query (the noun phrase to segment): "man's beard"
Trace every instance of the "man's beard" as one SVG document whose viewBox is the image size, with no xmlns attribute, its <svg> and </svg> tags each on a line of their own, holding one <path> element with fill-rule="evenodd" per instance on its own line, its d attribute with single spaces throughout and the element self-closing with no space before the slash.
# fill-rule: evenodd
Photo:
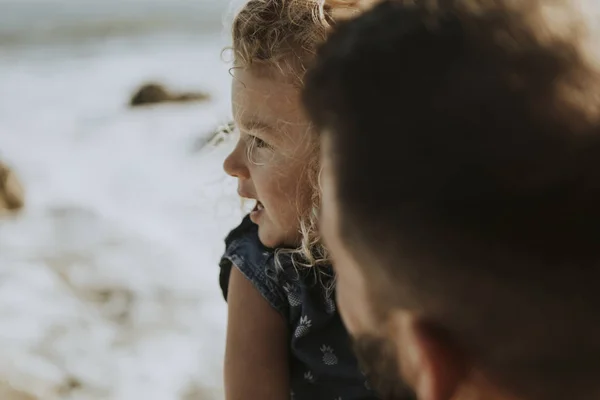
<svg viewBox="0 0 600 400">
<path fill-rule="evenodd" d="M 393 341 L 380 338 L 370 335 L 358 335 L 353 340 L 353 344 L 354 350 L 360 365 L 369 382 L 379 394 L 383 400 L 417 400 L 416 394 L 401 380 L 400 369 L 396 356 L 396 348 Z"/>
</svg>

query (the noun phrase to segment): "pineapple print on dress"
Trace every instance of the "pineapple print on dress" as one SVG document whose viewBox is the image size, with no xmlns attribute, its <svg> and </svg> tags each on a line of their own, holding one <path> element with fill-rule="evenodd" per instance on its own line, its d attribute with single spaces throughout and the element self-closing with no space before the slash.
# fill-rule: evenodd
<svg viewBox="0 0 600 400">
<path fill-rule="evenodd" d="M 325 305 L 325 310 L 327 314 L 334 314 L 336 310 L 335 302 L 334 301 L 330 293 L 327 293 L 325 296 L 324 307 Z"/>
<path fill-rule="evenodd" d="M 283 288 L 287 295 L 288 301 L 291 307 L 296 307 L 301 305 L 301 298 L 300 296 L 295 289 L 293 285 L 286 283 Z"/>
<path fill-rule="evenodd" d="M 338 359 L 334 352 L 334 351 L 331 347 L 323 345 L 320 350 L 323 354 L 323 363 L 330 366 L 337 365 L 338 363 Z"/>
<path fill-rule="evenodd" d="M 300 318 L 300 323 L 297 327 L 294 334 L 296 338 L 300 338 L 306 336 L 308 333 L 312 324 L 312 322 L 306 315 Z"/>
<path fill-rule="evenodd" d="M 304 375 L 304 379 L 310 383 L 315 383 L 315 379 L 311 371 L 307 371 Z"/>
</svg>

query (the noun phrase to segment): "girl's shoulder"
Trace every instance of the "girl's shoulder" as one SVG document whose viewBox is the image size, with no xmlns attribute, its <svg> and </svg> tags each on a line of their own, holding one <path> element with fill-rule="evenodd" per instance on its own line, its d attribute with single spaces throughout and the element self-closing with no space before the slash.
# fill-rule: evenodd
<svg viewBox="0 0 600 400">
<path fill-rule="evenodd" d="M 332 398 L 342 397 L 352 399 L 373 399 L 377 397 L 365 386 L 365 378 L 360 371 L 351 349 L 349 337 L 337 311 L 334 295 L 334 277 L 331 268 L 309 268 L 295 265 L 290 254 L 283 252 L 278 253 L 262 245 L 258 236 L 258 227 L 246 217 L 239 226 L 232 230 L 225 240 L 225 251 L 220 262 L 220 282 L 223 294 L 227 298 L 229 277 L 232 267 L 236 266 L 269 303 L 276 310 L 285 318 L 290 333 L 291 365 L 291 385 L 297 399 L 320 398 L 326 392 Z"/>
<path fill-rule="evenodd" d="M 274 259 L 274 251 L 264 246 L 260 241 L 258 235 L 258 227 L 246 216 L 239 225 L 228 234 L 225 240 L 225 251 L 219 263 L 220 269 L 219 281 L 224 298 L 227 299 L 229 279 L 232 267 L 236 267 L 254 286 L 276 311 L 282 314 L 286 319 L 289 317 L 288 312 L 287 298 L 279 279 Z"/>
<path fill-rule="evenodd" d="M 305 307 L 311 308 L 316 307 L 330 313 L 335 309 L 332 302 L 333 281 L 333 273 L 330 267 L 307 268 L 293 262 L 293 255 L 282 252 L 276 254 L 275 250 L 266 247 L 260 242 L 258 234 L 258 227 L 246 216 L 239 225 L 228 234 L 225 240 L 225 251 L 220 261 L 220 285 L 225 299 L 227 299 L 229 277 L 233 266 L 237 267 L 240 271 L 256 288 L 269 303 L 274 308 L 288 319 L 293 318 L 296 310 L 300 303 Z"/>
</svg>

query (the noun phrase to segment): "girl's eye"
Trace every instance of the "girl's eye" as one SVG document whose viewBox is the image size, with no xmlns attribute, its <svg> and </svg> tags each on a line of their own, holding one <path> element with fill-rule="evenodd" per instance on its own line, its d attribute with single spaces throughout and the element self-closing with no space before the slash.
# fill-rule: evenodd
<svg viewBox="0 0 600 400">
<path fill-rule="evenodd" d="M 271 151 L 268 150 L 273 148 L 266 142 L 258 137 L 251 135 L 246 135 L 247 144 L 247 158 L 252 162 L 258 165 L 262 165 L 263 161 L 258 161 L 261 160 Z"/>
<path fill-rule="evenodd" d="M 256 136 L 250 135 L 249 137 L 251 142 L 251 146 L 254 148 L 268 148 L 270 147 L 269 144 L 260 138 Z"/>
<path fill-rule="evenodd" d="M 254 144 L 257 148 L 261 148 L 268 147 L 268 144 L 263 140 L 257 137 L 254 137 Z"/>
</svg>

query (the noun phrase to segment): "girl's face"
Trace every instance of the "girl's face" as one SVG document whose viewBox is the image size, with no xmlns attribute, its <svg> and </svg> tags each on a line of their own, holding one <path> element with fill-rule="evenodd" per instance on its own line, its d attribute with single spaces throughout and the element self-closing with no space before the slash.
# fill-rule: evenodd
<svg viewBox="0 0 600 400">
<path fill-rule="evenodd" d="M 290 83 L 271 77 L 262 76 L 242 68 L 236 69 L 232 85 L 232 101 L 233 115 L 240 134 L 239 141 L 233 151 L 224 161 L 224 169 L 230 175 L 238 178 L 238 193 L 242 197 L 257 201 L 250 217 L 259 226 L 259 238 L 266 247 L 296 246 L 300 243 L 299 223 L 301 215 L 305 215 L 310 208 L 312 190 L 308 181 L 309 165 L 313 159 L 318 157 L 318 142 L 316 136 L 311 131 L 301 108 L 299 89 Z"/>
</svg>

